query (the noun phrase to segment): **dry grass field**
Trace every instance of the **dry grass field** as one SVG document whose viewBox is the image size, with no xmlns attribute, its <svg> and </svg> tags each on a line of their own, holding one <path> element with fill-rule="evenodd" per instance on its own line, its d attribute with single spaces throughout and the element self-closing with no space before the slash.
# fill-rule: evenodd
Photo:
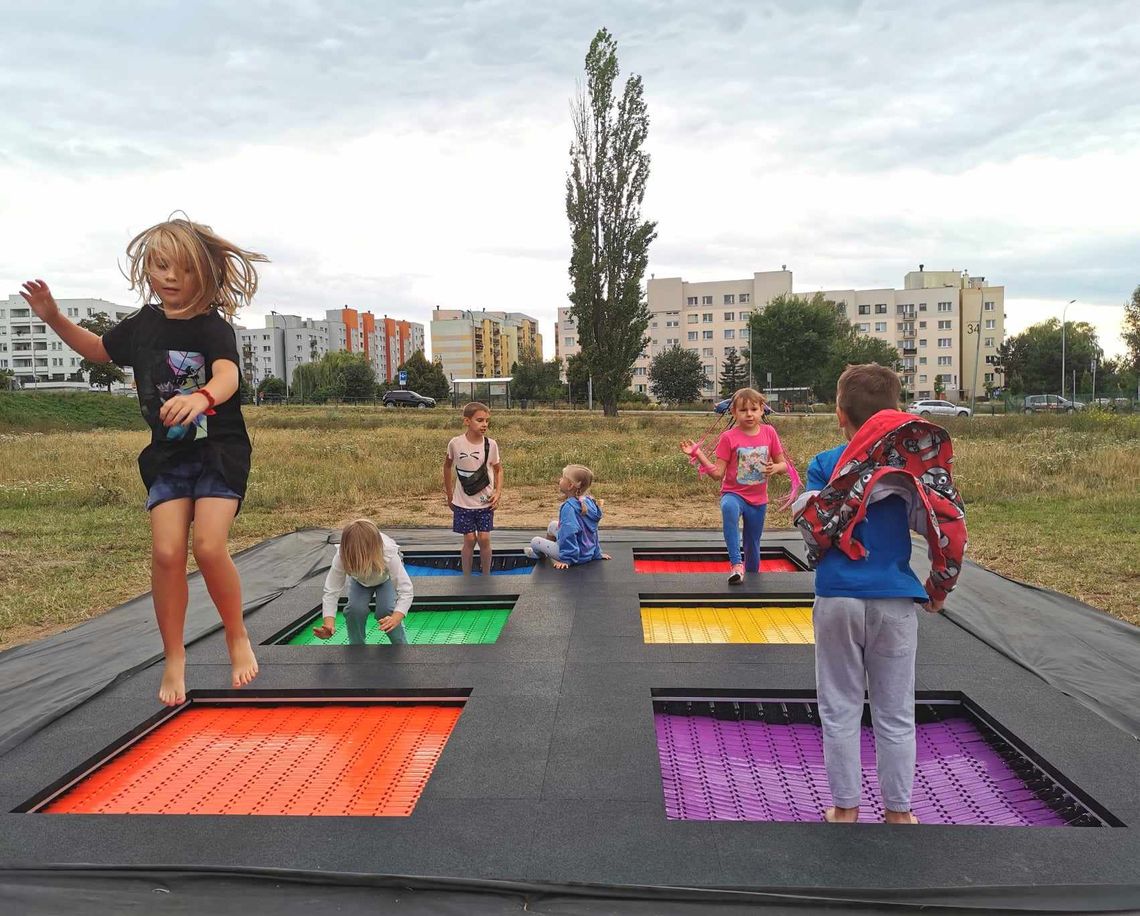
<svg viewBox="0 0 1140 916">
<path fill-rule="evenodd" d="M 950 423 L 957 449 L 956 479 L 967 500 L 971 558 L 1009 576 L 1069 593 L 1123 619 L 1140 622 L 1140 416 L 984 417 Z M 75 624 L 149 589 L 149 534 L 135 461 L 146 432 L 109 430 L 20 433 L 0 433 L 0 647 Z M 303 526 L 335 526 L 356 515 L 369 515 L 383 527 L 451 525 L 439 483 L 446 440 L 462 427 L 451 410 L 398 412 L 368 407 L 266 407 L 246 409 L 255 450 L 248 500 L 232 531 L 234 551 Z M 566 462 L 586 463 L 597 475 L 596 493 L 607 500 L 604 526 L 720 527 L 715 485 L 692 472 L 677 447 L 678 440 L 704 431 L 711 416 L 629 412 L 614 420 L 583 413 L 501 411 L 492 415 L 491 435 L 500 442 L 506 471 L 506 492 L 495 522 L 503 528 L 540 528 L 555 514 L 558 500 L 555 482 Z M 812 455 L 841 441 L 832 417 L 777 417 L 776 428 L 802 472 Z M 529 533 L 502 531 L 495 543 L 520 547 Z M 789 526 L 787 513 L 770 512 L 769 527 Z M 772 485 L 776 497 L 786 492 L 786 478 Z"/>
</svg>

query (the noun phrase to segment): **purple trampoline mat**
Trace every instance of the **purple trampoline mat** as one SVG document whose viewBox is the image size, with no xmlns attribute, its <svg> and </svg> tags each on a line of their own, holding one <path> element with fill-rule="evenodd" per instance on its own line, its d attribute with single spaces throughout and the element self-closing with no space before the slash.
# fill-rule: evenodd
<svg viewBox="0 0 1140 916">
<path fill-rule="evenodd" d="M 831 801 L 823 758 L 822 730 L 815 724 L 773 724 L 762 721 L 728 721 L 704 715 L 679 715 L 657 712 L 655 718 L 667 817 L 680 820 L 819 821 Z M 1068 820 L 1044 802 L 991 746 L 968 718 L 951 718 L 944 721 L 921 723 L 917 726 L 916 776 L 912 798 L 912 810 L 923 824 L 1018 826 L 1064 826 Z M 874 734 L 864 725 L 861 736 L 863 801 L 859 818 L 869 822 L 881 821 L 884 813 L 874 763 Z"/>
</svg>

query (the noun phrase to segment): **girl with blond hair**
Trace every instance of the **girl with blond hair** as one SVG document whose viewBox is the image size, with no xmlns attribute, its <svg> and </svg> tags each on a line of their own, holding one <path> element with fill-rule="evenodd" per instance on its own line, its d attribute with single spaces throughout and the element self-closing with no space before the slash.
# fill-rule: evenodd
<svg viewBox="0 0 1140 916">
<path fill-rule="evenodd" d="M 72 349 L 91 362 L 133 367 L 138 400 L 152 437 L 138 458 L 152 530 L 152 595 L 166 660 L 158 697 L 167 706 L 186 700 L 184 626 L 188 597 L 187 569 L 188 537 L 193 528 L 193 554 L 224 625 L 234 688 L 246 685 L 259 670 L 243 621 L 240 577 L 228 551 L 228 532 L 245 496 L 251 449 L 238 398 L 240 362 L 234 329 L 227 319 L 251 300 L 259 284 L 255 264 L 268 259 L 225 240 L 208 226 L 173 218 L 141 232 L 127 246 L 127 277 L 145 302 L 141 308 L 100 336 L 71 322 L 59 309 L 46 281 L 26 281 L 21 294 L 31 308 Z"/>
<path fill-rule="evenodd" d="M 593 472 L 583 465 L 571 464 L 564 468 L 557 485 L 564 500 L 560 507 L 559 518 L 550 522 L 546 536 L 534 538 L 524 552 L 532 558 L 549 557 L 555 569 L 563 569 L 601 559 L 610 559 L 609 555 L 602 553 L 597 531 L 602 515 L 603 501 L 595 499 L 587 493 L 594 480 Z"/>
<path fill-rule="evenodd" d="M 328 640 L 335 634 L 337 603 L 347 581 L 348 598 L 345 614 L 349 645 L 364 645 L 370 601 L 375 597 L 375 614 L 380 630 L 387 634 L 393 644 L 407 644 L 403 620 L 411 606 L 414 594 L 411 580 L 403 564 L 399 547 L 394 540 L 380 532 L 375 524 L 367 519 L 357 519 L 344 527 L 325 582 L 322 608 L 323 624 L 313 629 L 314 636 Z"/>
</svg>

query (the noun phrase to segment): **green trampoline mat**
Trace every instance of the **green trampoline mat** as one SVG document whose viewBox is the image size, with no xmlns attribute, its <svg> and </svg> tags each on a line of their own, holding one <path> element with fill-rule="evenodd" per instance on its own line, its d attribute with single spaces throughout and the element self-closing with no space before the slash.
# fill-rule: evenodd
<svg viewBox="0 0 1140 916">
<path fill-rule="evenodd" d="M 490 608 L 478 610 L 417 610 L 414 606 L 403 622 L 409 643 L 413 645 L 453 645 L 488 644 L 495 643 L 510 614 L 510 608 Z M 312 627 L 320 625 L 322 618 L 318 614 L 300 631 L 285 643 L 289 645 L 348 645 L 348 632 L 343 612 L 338 609 L 336 631 L 330 640 L 322 640 L 312 634 Z M 364 642 L 369 645 L 390 645 L 390 638 L 380 629 L 374 614 L 369 614 Z"/>
</svg>

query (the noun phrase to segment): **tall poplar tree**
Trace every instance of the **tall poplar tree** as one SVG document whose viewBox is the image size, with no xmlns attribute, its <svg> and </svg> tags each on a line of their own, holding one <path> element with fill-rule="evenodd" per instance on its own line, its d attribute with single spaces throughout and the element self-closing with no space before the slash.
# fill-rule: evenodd
<svg viewBox="0 0 1140 916">
<path fill-rule="evenodd" d="M 573 139 L 570 150 L 571 164 L 566 184 L 566 207 L 571 230 L 570 296 L 582 357 L 593 379 L 594 392 L 607 416 L 617 416 L 618 395 L 631 384 L 633 364 L 645 349 L 650 316 L 642 285 L 656 223 L 642 220 L 641 211 L 651 159 L 643 148 L 649 124 L 640 75 L 629 76 L 619 99 L 614 96 L 619 71 L 616 40 L 604 27 L 595 35 L 585 59 L 585 82 L 572 106 Z"/>
</svg>

